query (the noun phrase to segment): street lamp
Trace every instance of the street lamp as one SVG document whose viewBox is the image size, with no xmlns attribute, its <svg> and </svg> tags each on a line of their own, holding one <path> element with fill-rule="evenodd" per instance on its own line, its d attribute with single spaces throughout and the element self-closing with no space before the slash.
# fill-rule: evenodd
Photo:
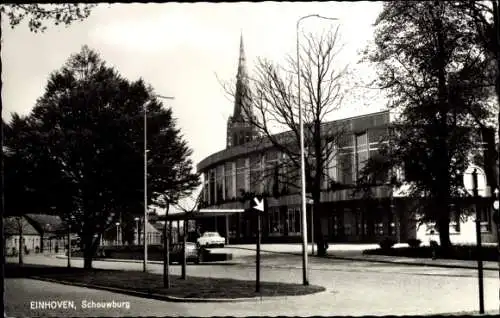
<svg viewBox="0 0 500 318">
<path fill-rule="evenodd" d="M 148 214 L 147 193 L 147 151 L 148 153 L 147 146 L 147 105 L 148 101 L 143 103 L 144 123 L 144 223 L 143 228 L 144 230 L 143 234 L 144 238 L 144 253 L 143 268 L 143 272 L 147 272 L 147 262 L 148 258 L 147 253 L 148 248 L 147 244 L 147 229 L 148 217 L 147 212 Z M 152 97 L 167 99 L 174 99 L 174 97 L 168 97 L 156 94 Z"/>
<path fill-rule="evenodd" d="M 303 285 L 309 285 L 307 271 L 308 255 L 307 246 L 307 223 L 306 200 L 305 167 L 304 144 L 304 130 L 301 100 L 301 91 L 300 78 L 301 74 L 300 70 L 299 37 L 299 32 L 300 22 L 305 19 L 313 17 L 330 20 L 339 20 L 335 18 L 324 17 L 317 14 L 312 14 L 310 15 L 304 16 L 298 19 L 296 25 L 296 43 L 297 65 L 297 72 L 298 76 L 297 80 L 298 86 L 298 96 L 299 118 L 300 137 L 301 169 L 301 201 L 302 223 L 301 225 L 302 229 L 302 243 L 303 265 Z"/>
<path fill-rule="evenodd" d="M 117 244 L 115 245 L 118 245 L 119 233 L 119 228 L 120 224 L 121 223 L 117 222 L 115 223 L 117 232 L 116 239 Z"/>
<path fill-rule="evenodd" d="M 67 253 L 68 253 L 67 263 L 67 267 L 70 268 L 71 266 L 71 255 L 72 249 L 71 230 L 71 222 L 75 220 L 75 218 L 73 215 L 69 218 L 68 223 L 68 249 Z"/>
<path fill-rule="evenodd" d="M 137 239 L 137 243 L 135 244 L 139 245 L 140 244 L 139 235 L 139 217 L 135 217 L 134 220 L 136 221 L 136 225 Z"/>
</svg>

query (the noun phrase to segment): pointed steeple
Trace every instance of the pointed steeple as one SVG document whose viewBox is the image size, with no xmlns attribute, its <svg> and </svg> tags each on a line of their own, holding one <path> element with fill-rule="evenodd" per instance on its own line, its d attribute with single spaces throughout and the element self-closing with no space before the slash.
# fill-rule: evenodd
<svg viewBox="0 0 500 318">
<path fill-rule="evenodd" d="M 241 32 L 240 37 L 240 45 L 239 58 L 238 69 L 237 78 L 242 78 L 247 76 L 246 67 L 246 60 L 244 48 L 243 36 Z"/>
<path fill-rule="evenodd" d="M 249 84 L 246 64 L 246 60 L 243 41 L 243 36 L 241 33 L 240 38 L 240 47 L 236 87 L 233 117 L 234 121 L 243 122 L 247 120 L 250 112 L 251 112 L 251 108 L 250 104 L 248 100 L 249 88 Z"/>
<path fill-rule="evenodd" d="M 255 129 L 252 124 L 254 117 L 251 102 L 251 96 L 248 73 L 247 72 L 245 50 L 244 52 L 243 36 L 241 32 L 240 39 L 240 48 L 237 74 L 236 89 L 234 96 L 234 106 L 233 115 L 228 119 L 227 130 L 227 147 L 237 146 L 253 140 L 256 135 Z"/>
</svg>

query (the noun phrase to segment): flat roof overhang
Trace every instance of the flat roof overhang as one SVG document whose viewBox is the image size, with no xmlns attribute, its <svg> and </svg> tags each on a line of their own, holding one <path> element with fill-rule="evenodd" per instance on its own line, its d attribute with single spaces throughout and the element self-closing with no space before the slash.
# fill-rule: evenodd
<svg viewBox="0 0 500 318">
<path fill-rule="evenodd" d="M 159 216 L 159 220 L 163 221 L 168 220 L 168 221 L 179 220 L 189 220 L 205 218 L 211 217 L 232 215 L 245 212 L 245 209 L 199 209 L 201 210 L 190 212 L 184 212 L 166 215 Z"/>
</svg>

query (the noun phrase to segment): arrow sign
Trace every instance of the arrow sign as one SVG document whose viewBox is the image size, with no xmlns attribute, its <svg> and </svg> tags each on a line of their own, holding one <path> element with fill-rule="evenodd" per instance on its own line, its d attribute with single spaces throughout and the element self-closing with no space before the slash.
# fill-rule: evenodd
<svg viewBox="0 0 500 318">
<path fill-rule="evenodd" d="M 253 200 L 256 205 L 253 208 L 259 211 L 263 212 L 264 210 L 264 203 L 263 199 L 260 200 L 256 197 L 254 197 L 254 200 Z"/>
</svg>

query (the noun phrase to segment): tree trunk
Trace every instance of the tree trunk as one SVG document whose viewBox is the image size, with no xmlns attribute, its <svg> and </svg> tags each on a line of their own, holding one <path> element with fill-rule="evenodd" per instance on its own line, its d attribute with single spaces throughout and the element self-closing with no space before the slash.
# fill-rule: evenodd
<svg viewBox="0 0 500 318">
<path fill-rule="evenodd" d="M 448 119 L 449 107 L 448 94 L 446 80 L 446 56 L 444 40 L 445 36 L 441 18 L 437 12 L 435 23 L 437 31 L 437 57 L 438 85 L 439 113 L 440 117 L 438 122 L 436 122 L 438 129 L 437 143 L 435 151 L 437 152 L 436 158 L 439 162 L 438 164 L 440 168 L 436 179 L 436 192 L 435 203 L 432 208 L 436 208 L 435 213 L 437 219 L 436 222 L 439 232 L 441 248 L 447 250 L 451 245 L 449 234 L 450 212 L 450 158 L 448 148 Z M 436 1 L 437 8 L 442 10 L 442 3 Z"/>
<path fill-rule="evenodd" d="M 19 236 L 19 244 L 18 261 L 21 266 L 23 263 L 24 244 L 23 243 L 24 238 L 23 233 L 23 217 L 18 217 L 17 222 L 18 220 Z"/>
<path fill-rule="evenodd" d="M 170 253 L 170 236 L 171 228 L 169 232 L 168 230 L 169 230 L 168 226 L 170 222 L 165 219 L 165 223 L 163 228 L 164 246 L 164 252 L 163 273 L 163 280 L 164 288 L 169 288 L 170 286 L 169 272 L 170 258 L 169 251 Z M 169 210 L 169 205 L 167 202 L 166 209 L 166 214 L 164 215 L 168 216 Z"/>
<path fill-rule="evenodd" d="M 40 253 L 43 253 L 44 251 L 44 233 L 42 232 L 40 236 Z"/>
<path fill-rule="evenodd" d="M 95 241 L 93 235 L 87 235 L 84 239 L 84 268 L 87 269 L 91 269 L 92 267 L 92 261 L 98 246 L 98 242 L 99 238 L 98 237 Z"/>
<path fill-rule="evenodd" d="M 317 256 L 326 256 L 327 248 L 327 242 L 326 242 L 322 231 L 321 220 L 321 201 L 320 203 L 321 195 L 321 184 L 323 173 L 323 155 L 322 150 L 321 127 L 321 123 L 319 120 L 315 120 L 315 125 L 314 148 L 316 160 L 315 169 L 315 173 L 313 181 L 313 190 L 312 196 L 314 201 L 313 204 L 313 208 L 314 218 L 313 223 L 314 231 L 314 235 L 317 247 Z"/>
<path fill-rule="evenodd" d="M 450 222 L 450 218 L 443 215 L 436 223 L 439 232 L 440 244 L 440 245 L 443 250 L 447 250 L 451 247 L 450 234 L 449 228 Z"/>
</svg>

